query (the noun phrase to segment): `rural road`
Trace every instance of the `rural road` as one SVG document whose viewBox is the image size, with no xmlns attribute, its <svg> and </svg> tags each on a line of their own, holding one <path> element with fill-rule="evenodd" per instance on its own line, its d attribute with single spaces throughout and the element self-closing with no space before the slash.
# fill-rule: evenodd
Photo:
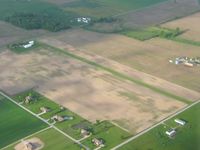
<svg viewBox="0 0 200 150">
<path fill-rule="evenodd" d="M 160 125 L 164 122 L 170 119 L 186 110 L 199 103 L 200 101 L 200 100 L 199 100 L 195 102 L 190 105 L 185 107 L 180 110 L 179 110 L 173 114 L 162 120 L 156 124 L 152 126 L 137 134 L 131 138 L 120 144 L 111 149 L 112 150 L 116 150 L 126 144 L 132 141 L 142 135 L 146 133 L 152 129 Z"/>
<path fill-rule="evenodd" d="M 74 142 L 85 148 L 87 150 L 89 150 L 89 148 L 84 145 L 78 140 L 75 139 L 67 134 L 61 130 L 59 129 L 55 126 L 50 123 L 36 114 L 31 111 L 23 106 L 19 104 L 11 98 L 2 92 L 0 90 L 0 95 L 4 96 L 6 98 L 23 109 L 31 114 L 37 118 L 41 120 L 47 124 L 51 127 L 53 128 L 65 136 L 70 139 Z"/>
</svg>

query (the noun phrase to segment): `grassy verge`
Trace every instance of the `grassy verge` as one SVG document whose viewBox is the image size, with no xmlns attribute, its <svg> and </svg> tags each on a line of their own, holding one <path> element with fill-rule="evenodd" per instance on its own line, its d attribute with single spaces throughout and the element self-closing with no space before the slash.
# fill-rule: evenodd
<svg viewBox="0 0 200 150">
<path fill-rule="evenodd" d="M 6 98 L 0 95 L 0 116 L 1 120 L 0 127 L 0 148 L 2 148 L 7 145 L 16 141 L 27 136 L 47 127 L 47 125 L 43 122 L 29 113 L 22 109 L 18 106 L 10 101 Z"/>
<path fill-rule="evenodd" d="M 200 102 L 189 109 L 180 114 L 166 122 L 164 123 L 167 125 L 161 125 L 153 129 L 131 142 L 123 146 L 123 147 L 119 148 L 119 150 L 160 150 L 158 149 L 167 150 L 179 150 L 179 149 L 183 150 L 187 150 L 192 149 L 199 150 L 200 148 L 199 140 L 200 138 L 200 121 L 199 117 L 200 111 Z M 165 131 L 166 131 L 170 128 L 173 128 L 176 127 L 177 132 L 176 136 L 172 139 L 166 136 Z M 176 118 L 180 118 L 186 120 L 187 122 L 185 126 L 177 126 L 174 122 L 175 117 Z"/>
<path fill-rule="evenodd" d="M 93 66 L 99 69 L 101 69 L 110 73 L 117 77 L 121 78 L 122 79 L 130 81 L 139 85 L 147 88 L 155 92 L 165 96 L 168 97 L 172 98 L 190 105 L 191 101 L 187 99 L 176 95 L 172 93 L 170 93 L 161 89 L 146 83 L 140 80 L 135 79 L 129 76 L 119 72 L 112 69 L 99 64 L 95 62 L 89 60 L 80 56 L 74 54 L 52 46 L 42 43 L 42 44 L 45 48 L 53 50 L 64 53 L 65 54 L 68 56 L 83 62 Z"/>
</svg>

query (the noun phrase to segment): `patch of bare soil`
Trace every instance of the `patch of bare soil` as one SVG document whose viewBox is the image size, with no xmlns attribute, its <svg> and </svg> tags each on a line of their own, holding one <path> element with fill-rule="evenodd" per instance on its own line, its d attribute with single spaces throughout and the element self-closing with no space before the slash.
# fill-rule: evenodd
<svg viewBox="0 0 200 150">
<path fill-rule="evenodd" d="M 17 150 L 39 150 L 43 148 L 44 147 L 44 143 L 38 138 L 35 137 L 27 140 L 21 141 L 21 143 L 17 144 L 14 149 Z"/>
</svg>

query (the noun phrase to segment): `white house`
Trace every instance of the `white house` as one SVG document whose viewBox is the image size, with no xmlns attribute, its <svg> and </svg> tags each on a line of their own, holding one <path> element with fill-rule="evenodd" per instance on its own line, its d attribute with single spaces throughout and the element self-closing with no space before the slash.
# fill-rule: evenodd
<svg viewBox="0 0 200 150">
<path fill-rule="evenodd" d="M 178 124 L 184 126 L 186 123 L 184 120 L 178 119 L 173 120 Z"/>
<path fill-rule="evenodd" d="M 175 129 L 171 129 L 165 132 L 169 137 L 172 137 L 176 135 L 176 133 Z"/>
</svg>

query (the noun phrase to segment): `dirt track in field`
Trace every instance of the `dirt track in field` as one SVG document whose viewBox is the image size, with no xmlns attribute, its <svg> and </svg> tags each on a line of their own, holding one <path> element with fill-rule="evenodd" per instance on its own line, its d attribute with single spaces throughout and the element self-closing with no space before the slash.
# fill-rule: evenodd
<svg viewBox="0 0 200 150">
<path fill-rule="evenodd" d="M 0 89 L 3 90 L 9 94 L 12 94 L 26 90 L 34 86 L 36 90 L 58 103 L 65 106 L 74 112 L 91 121 L 102 120 L 106 119 L 124 123 L 124 127 L 125 127 L 133 132 L 138 132 L 158 121 L 182 107 L 186 105 L 185 104 L 158 94 L 138 85 L 120 80 L 108 73 L 94 68 L 93 67 L 68 57 L 44 50 L 42 50 L 36 53 L 30 53 L 19 55 L 14 54 L 8 51 L 0 52 L 0 59 L 2 62 L 0 65 L 1 72 L 0 77 Z"/>
<path fill-rule="evenodd" d="M 186 17 L 173 21 L 167 23 L 162 25 L 163 26 L 165 27 L 174 29 L 178 27 L 183 30 L 187 30 L 186 31 L 182 36 L 181 34 L 181 37 L 192 40 L 197 41 L 199 41 L 200 43 L 200 26 L 199 28 L 200 20 L 200 13 L 196 13 L 196 14 Z"/>
</svg>

